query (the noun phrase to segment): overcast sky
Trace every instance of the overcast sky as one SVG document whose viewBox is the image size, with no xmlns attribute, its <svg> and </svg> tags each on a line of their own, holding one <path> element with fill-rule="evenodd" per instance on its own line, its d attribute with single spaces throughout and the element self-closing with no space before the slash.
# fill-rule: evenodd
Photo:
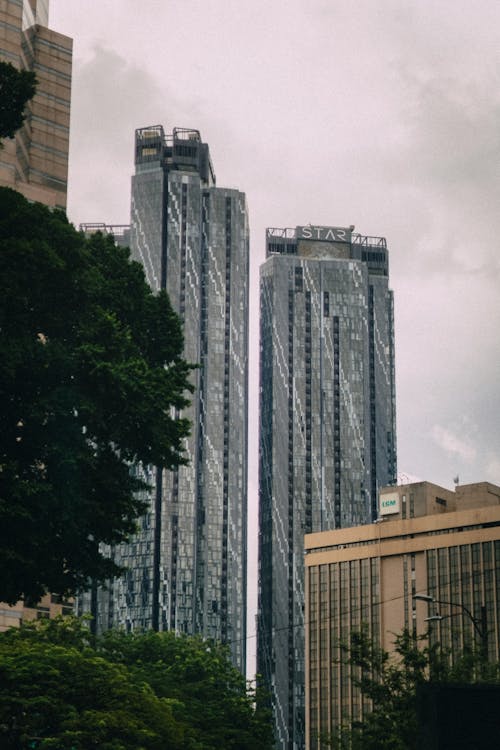
<svg viewBox="0 0 500 750">
<path fill-rule="evenodd" d="M 386 236 L 390 255 L 391 285 L 395 293 L 396 355 L 399 473 L 451 487 L 456 474 L 462 483 L 486 480 L 500 484 L 500 2 L 495 0 L 132 0 L 51 0 L 50 27 L 74 38 L 73 87 L 68 213 L 72 222 L 128 223 L 135 128 L 155 124 L 196 128 L 210 147 L 219 187 L 236 187 L 247 193 L 251 231 L 251 486 L 252 524 L 256 517 L 258 330 L 258 268 L 264 257 L 264 228 L 315 224 L 347 226 L 353 223 L 361 234 Z M 251 526 L 251 590 L 255 584 L 256 528 Z"/>
</svg>

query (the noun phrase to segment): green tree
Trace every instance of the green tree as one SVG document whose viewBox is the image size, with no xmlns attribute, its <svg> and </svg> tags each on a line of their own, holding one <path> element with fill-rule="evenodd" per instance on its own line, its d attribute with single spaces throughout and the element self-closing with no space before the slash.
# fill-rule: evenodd
<svg viewBox="0 0 500 750">
<path fill-rule="evenodd" d="M 129 673 L 126 667 L 108 662 L 87 646 L 83 651 L 72 645 L 51 643 L 49 639 L 36 637 L 38 633 L 31 631 L 35 637 L 0 638 L 0 746 L 6 750 L 22 750 L 26 748 L 77 750 L 97 747 L 103 750 L 157 750 L 185 748 L 183 727 L 174 718 L 172 701 L 157 697 L 146 683 L 139 684 Z"/>
<path fill-rule="evenodd" d="M 449 653 L 441 649 L 439 644 L 423 647 L 422 640 L 427 636 L 417 639 L 407 630 L 395 636 L 394 651 L 390 654 L 371 641 L 366 630 L 351 633 L 349 645 L 342 645 L 346 663 L 350 669 L 352 681 L 364 698 L 370 701 L 372 708 L 362 719 L 340 729 L 336 738 L 325 738 L 325 744 L 337 748 L 345 748 L 351 750 L 412 750 L 417 747 L 417 687 L 425 682 L 448 683 L 500 682 L 500 664 L 490 664 L 485 667 L 480 650 L 468 649 L 452 660 Z"/>
<path fill-rule="evenodd" d="M 13 137 L 15 133 L 21 126 L 25 118 L 25 105 L 35 95 L 36 77 L 34 73 L 29 71 L 18 70 L 10 63 L 0 61 L 0 138 Z"/>
<path fill-rule="evenodd" d="M 186 392 L 193 390 L 187 379 L 191 368 L 182 358 L 183 339 L 179 321 L 164 292 L 154 296 L 145 280 L 141 265 L 130 261 L 128 250 L 114 245 L 112 238 L 98 234 L 88 240 L 69 224 L 64 214 L 27 201 L 15 191 L 0 188 L 0 398 L 2 405 L 0 421 L 0 599 L 12 603 L 22 596 L 38 600 L 46 590 L 66 596 L 88 586 L 90 579 L 102 581 L 122 571 L 101 552 L 100 543 L 114 545 L 126 539 L 135 529 L 136 519 L 145 511 L 144 484 L 131 466 L 141 463 L 172 468 L 184 462 L 183 439 L 189 434 L 189 422 L 175 415 L 187 405 Z"/>
<path fill-rule="evenodd" d="M 128 666 L 138 682 L 147 682 L 159 697 L 175 699 L 177 703 L 176 718 L 188 726 L 193 749 L 216 750 L 223 748 L 227 750 L 266 750 L 272 747 L 272 731 L 269 713 L 258 707 L 254 690 L 248 686 L 240 672 L 231 665 L 229 651 L 225 646 L 208 642 L 200 637 L 189 637 L 169 632 L 157 633 L 151 632 L 140 635 L 111 631 L 103 635 L 98 644 L 99 651 L 109 659 Z"/>
<path fill-rule="evenodd" d="M 253 691 L 249 689 L 240 673 L 230 664 L 227 650 L 196 637 L 176 636 L 173 632 L 136 634 L 112 632 L 100 637 L 93 637 L 84 623 L 76 618 L 59 618 L 27 624 L 0 635 L 0 747 L 24 748 L 36 740 L 40 748 L 86 748 L 95 746 L 115 750 L 123 748 L 162 748 L 190 750 L 271 750 L 272 744 L 270 718 L 256 709 Z M 13 737 L 13 745 L 6 744 Z"/>
</svg>

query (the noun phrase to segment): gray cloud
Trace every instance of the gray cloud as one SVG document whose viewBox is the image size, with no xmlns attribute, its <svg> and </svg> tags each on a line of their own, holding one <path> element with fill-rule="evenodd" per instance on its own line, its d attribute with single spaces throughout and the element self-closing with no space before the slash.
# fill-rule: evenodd
<svg viewBox="0 0 500 750">
<path fill-rule="evenodd" d="M 116 52 L 99 44 L 94 47 L 84 60 L 76 60 L 74 69 L 70 156 L 70 192 L 69 213 L 74 222 L 98 220 L 116 223 L 127 223 L 129 218 L 129 188 L 133 162 L 134 129 L 153 124 L 171 123 L 171 115 L 175 112 L 175 124 L 184 124 L 185 120 L 195 123 L 199 115 L 192 101 L 186 100 L 158 83 L 154 75 L 143 67 L 139 67 Z"/>
<path fill-rule="evenodd" d="M 290 226 L 303 222 L 353 224 L 362 232 L 388 236 L 393 284 L 396 295 L 397 359 L 400 469 L 440 482 L 449 476 L 446 452 L 428 441 L 434 424 L 449 428 L 457 412 L 483 421 L 476 445 L 478 460 L 469 469 L 476 479 L 483 468 L 479 458 L 492 446 L 500 443 L 499 431 L 490 426 L 488 405 L 498 405 L 496 364 L 500 359 L 496 331 L 500 321 L 498 239 L 500 104 L 497 69 L 500 10 L 495 0 L 485 0 L 474 11 L 465 0 L 414 3 L 409 0 L 336 0 L 335 4 L 322 0 L 239 3 L 212 0 L 209 9 L 201 0 L 135 3 L 104 0 L 94 12 L 78 0 L 53 0 L 52 25 L 62 24 L 76 39 L 71 169 L 70 215 L 77 220 L 127 221 L 134 127 L 155 123 L 198 127 L 210 145 L 219 182 L 246 190 L 251 213 L 253 372 L 256 368 L 257 270 L 263 255 L 265 225 Z M 253 409 L 252 434 L 255 448 L 255 422 Z"/>
<path fill-rule="evenodd" d="M 115 52 L 96 46 L 90 58 L 74 68 L 70 155 L 70 186 L 69 215 L 75 221 L 101 221 L 125 224 L 128 220 L 129 204 L 127 190 L 130 180 L 130 166 L 133 156 L 133 128 L 139 126 L 141 113 L 151 107 L 151 103 L 162 95 L 146 71 L 134 68 Z"/>
<path fill-rule="evenodd" d="M 476 458 L 477 453 L 475 447 L 466 439 L 454 433 L 450 430 L 439 425 L 434 425 L 432 432 L 432 437 L 438 446 L 449 454 L 456 455 L 463 461 L 470 465 Z"/>
</svg>

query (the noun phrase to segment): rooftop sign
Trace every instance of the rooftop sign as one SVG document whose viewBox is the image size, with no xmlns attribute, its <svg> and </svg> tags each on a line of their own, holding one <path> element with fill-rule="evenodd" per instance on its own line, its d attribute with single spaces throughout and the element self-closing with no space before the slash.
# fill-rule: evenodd
<svg viewBox="0 0 500 750">
<path fill-rule="evenodd" d="M 296 238 L 299 240 L 311 240 L 327 242 L 351 242 L 352 231 L 350 228 L 332 227 L 306 225 L 308 226 L 296 226 Z"/>
<path fill-rule="evenodd" d="M 394 493 L 395 494 L 388 494 L 380 495 L 380 506 L 379 510 L 380 516 L 382 516 L 399 513 L 400 509 L 400 500 L 398 494 Z"/>
</svg>

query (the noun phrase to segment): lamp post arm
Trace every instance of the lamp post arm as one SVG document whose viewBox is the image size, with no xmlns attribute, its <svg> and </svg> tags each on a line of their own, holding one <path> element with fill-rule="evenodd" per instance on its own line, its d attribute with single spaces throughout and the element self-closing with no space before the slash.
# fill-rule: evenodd
<svg viewBox="0 0 500 750">
<path fill-rule="evenodd" d="M 473 616 L 470 610 L 464 605 L 456 602 L 434 599 L 434 602 L 440 604 L 445 604 L 449 606 L 457 607 L 461 609 L 465 612 L 472 622 L 478 636 L 482 639 L 485 637 L 485 633 L 482 628 L 479 624 L 477 619 Z"/>
<path fill-rule="evenodd" d="M 458 608 L 464 612 L 470 619 L 474 627 L 475 632 L 479 636 L 481 645 L 481 658 L 483 666 L 483 672 L 485 673 L 486 662 L 488 661 L 488 639 L 487 616 L 486 606 L 483 604 L 481 607 L 481 617 L 480 621 L 474 617 L 471 611 L 464 605 L 460 603 L 443 600 L 439 600 L 427 594 L 414 595 L 414 599 L 425 601 L 429 604 L 433 603 L 445 605 Z M 425 618 L 429 622 L 435 618 Z"/>
</svg>

